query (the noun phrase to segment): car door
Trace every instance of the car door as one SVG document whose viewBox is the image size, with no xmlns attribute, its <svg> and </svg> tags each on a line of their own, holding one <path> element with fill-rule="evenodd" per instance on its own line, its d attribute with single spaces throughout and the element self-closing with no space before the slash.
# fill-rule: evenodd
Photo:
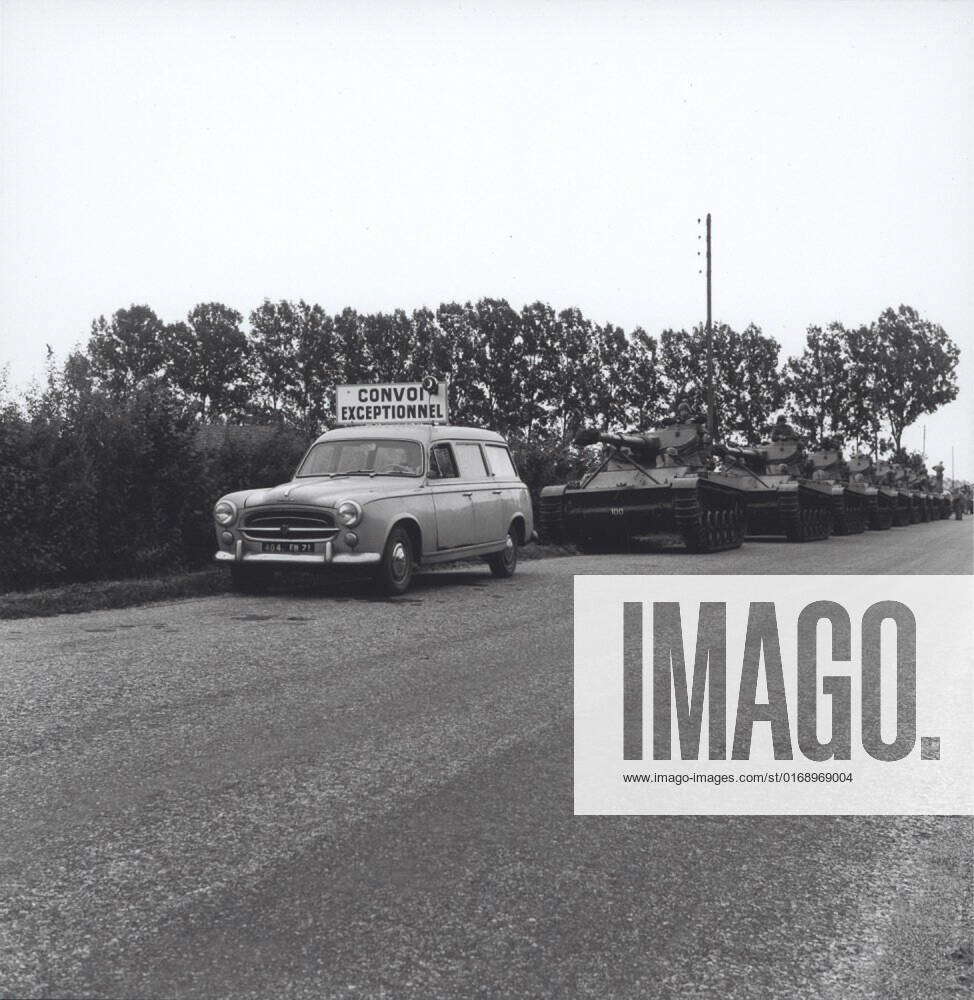
<svg viewBox="0 0 974 1000">
<path fill-rule="evenodd" d="M 487 467 L 481 444 L 474 441 L 454 442 L 454 448 L 461 479 L 470 491 L 474 506 L 475 533 L 479 544 L 504 539 L 507 527 L 502 525 L 504 511 L 501 492 L 497 490 Z"/>
<path fill-rule="evenodd" d="M 521 509 L 523 493 L 523 488 L 507 447 L 503 444 L 485 443 L 484 452 L 491 475 L 492 494 L 497 518 L 497 529 L 502 537 L 506 534 L 514 515 Z"/>
<path fill-rule="evenodd" d="M 454 453 L 449 443 L 439 441 L 430 448 L 430 468 L 428 483 L 433 500 L 436 522 L 436 547 L 438 551 L 476 544 L 475 510 L 472 489 L 461 479 Z"/>
</svg>

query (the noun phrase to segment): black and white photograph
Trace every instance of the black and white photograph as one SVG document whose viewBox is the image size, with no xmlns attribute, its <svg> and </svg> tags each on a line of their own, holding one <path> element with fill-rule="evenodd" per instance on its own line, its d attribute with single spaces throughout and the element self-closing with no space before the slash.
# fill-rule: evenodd
<svg viewBox="0 0 974 1000">
<path fill-rule="evenodd" d="M 950 1000 L 974 987 L 974 0 L 690 0 L 360 0 L 0 0 L 0 998 L 382 1000 Z"/>
</svg>

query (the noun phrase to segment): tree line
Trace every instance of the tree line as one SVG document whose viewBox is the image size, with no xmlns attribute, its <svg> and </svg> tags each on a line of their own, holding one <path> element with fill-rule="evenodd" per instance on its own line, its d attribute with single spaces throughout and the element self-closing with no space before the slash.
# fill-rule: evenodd
<svg viewBox="0 0 974 1000">
<path fill-rule="evenodd" d="M 220 303 L 198 304 L 183 321 L 166 325 L 148 306 L 136 305 L 94 321 L 86 349 L 73 353 L 66 366 L 80 387 L 89 382 L 114 396 L 161 381 L 194 405 L 200 419 L 253 423 L 284 422 L 312 434 L 332 422 L 335 385 L 346 383 L 417 380 L 427 373 L 450 378 L 453 421 L 488 426 L 524 440 L 556 436 L 567 441 L 582 424 L 645 429 L 670 412 L 679 397 L 703 408 L 706 378 L 703 329 L 663 330 L 659 336 L 591 321 L 577 309 L 556 310 L 540 301 L 516 310 L 504 299 L 482 299 L 475 304 L 444 303 L 437 308 L 361 314 L 350 308 L 333 315 L 315 303 L 266 300 L 250 313 L 247 331 L 241 313 Z M 782 362 L 779 343 L 752 323 L 741 332 L 719 322 L 713 329 L 716 407 L 722 435 L 748 443 L 758 442 L 774 413 L 783 409 L 814 441 L 827 437 L 899 450 L 906 426 L 956 397 L 958 349 L 943 329 L 908 306 L 887 309 L 871 325 L 850 329 L 838 322 L 808 329 L 803 352 Z"/>
<path fill-rule="evenodd" d="M 702 328 L 648 332 L 592 322 L 577 309 L 557 310 L 539 301 L 517 310 L 501 298 L 368 315 L 348 308 L 334 315 L 315 303 L 266 300 L 247 317 L 222 303 L 201 303 L 182 322 L 165 322 L 148 305 L 134 305 L 93 321 L 86 343 L 59 363 L 50 352 L 45 378 L 21 399 L 11 399 L 0 377 L 0 516 L 16 543 L 0 562 L 0 587 L 140 573 L 203 563 L 211 554 L 210 506 L 220 494 L 236 488 L 269 484 L 288 479 L 309 439 L 331 424 L 336 384 L 417 380 L 428 373 L 449 379 L 452 422 L 492 427 L 508 436 L 532 493 L 577 471 L 579 456 L 570 443 L 580 426 L 650 429 L 682 399 L 705 410 L 706 361 Z M 740 443 L 756 443 L 782 409 L 813 442 L 828 437 L 886 453 L 899 450 L 905 427 L 955 397 L 958 349 L 943 330 L 906 305 L 885 310 L 868 328 L 811 327 L 801 354 L 782 360 L 779 343 L 753 324 L 740 331 L 718 322 L 712 330 L 719 435 Z"/>
</svg>

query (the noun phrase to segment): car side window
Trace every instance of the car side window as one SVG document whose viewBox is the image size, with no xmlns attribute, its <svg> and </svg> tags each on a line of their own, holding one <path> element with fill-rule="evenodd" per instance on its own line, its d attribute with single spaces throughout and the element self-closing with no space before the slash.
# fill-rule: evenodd
<svg viewBox="0 0 974 1000">
<path fill-rule="evenodd" d="M 488 477 L 488 473 L 479 444 L 473 443 L 456 443 L 454 447 L 461 478 L 469 480 L 482 480 Z"/>
<path fill-rule="evenodd" d="M 459 474 L 450 446 L 444 443 L 436 445 L 430 449 L 429 479 L 440 479 L 457 478 Z"/>
<path fill-rule="evenodd" d="M 517 473 L 507 447 L 500 445 L 488 445 L 484 447 L 491 472 L 496 478 L 517 479 Z"/>
</svg>

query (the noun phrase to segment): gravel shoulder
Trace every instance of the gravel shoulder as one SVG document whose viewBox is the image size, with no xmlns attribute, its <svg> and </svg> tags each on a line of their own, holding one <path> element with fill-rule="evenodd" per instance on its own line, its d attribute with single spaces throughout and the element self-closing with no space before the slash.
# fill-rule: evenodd
<svg viewBox="0 0 974 1000">
<path fill-rule="evenodd" d="M 406 597 L 384 601 L 356 588 L 276 593 L 264 599 L 219 595 L 125 609 L 0 623 L 3 822 L 0 832 L 0 994 L 7 996 L 555 997 L 904 998 L 949 996 L 964 984 L 974 826 L 969 818 L 573 817 L 571 803 L 571 604 L 574 573 L 757 572 L 965 572 L 970 560 L 970 527 L 940 521 L 891 554 L 870 535 L 795 548 L 769 543 L 703 558 L 670 553 L 526 561 L 511 581 L 496 581 L 473 565 L 422 575 Z"/>
</svg>

